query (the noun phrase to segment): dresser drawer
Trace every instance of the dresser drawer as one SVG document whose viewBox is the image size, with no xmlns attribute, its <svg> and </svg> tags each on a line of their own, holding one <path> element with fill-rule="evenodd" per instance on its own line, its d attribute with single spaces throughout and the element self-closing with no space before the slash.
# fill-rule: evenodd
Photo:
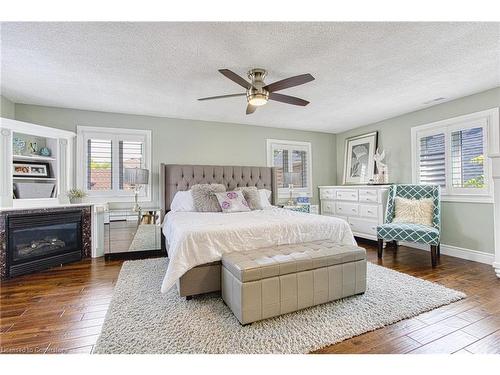
<svg viewBox="0 0 500 375">
<path fill-rule="evenodd" d="M 336 190 L 336 195 L 335 195 L 337 200 L 352 201 L 358 201 L 358 191 L 357 189 L 353 189 L 351 190 Z"/>
<path fill-rule="evenodd" d="M 361 193 L 360 191 L 359 200 L 361 202 L 365 202 L 376 203 L 378 202 L 378 198 L 377 194 L 373 195 L 374 194 L 366 195 L 361 195 Z"/>
<path fill-rule="evenodd" d="M 335 212 L 335 202 L 333 201 L 322 201 L 321 204 L 321 212 L 327 214 L 325 213 L 334 214 Z"/>
<path fill-rule="evenodd" d="M 377 222 L 372 220 L 363 219 L 357 218 L 349 218 L 348 221 L 351 227 L 352 231 L 358 233 L 362 234 L 366 234 L 374 236 L 376 236 L 377 232 L 376 227 L 377 229 Z"/>
<path fill-rule="evenodd" d="M 359 215 L 364 217 L 373 218 L 378 218 L 378 206 L 374 205 L 360 205 L 359 210 Z"/>
<path fill-rule="evenodd" d="M 361 189 L 360 187 L 359 191 L 359 195 L 370 196 L 375 196 L 376 198 L 377 194 L 378 194 L 376 189 Z"/>
<path fill-rule="evenodd" d="M 359 214 L 359 205 L 354 203 L 338 202 L 337 202 L 335 206 L 335 212 L 337 215 L 358 216 Z"/>
<path fill-rule="evenodd" d="M 325 188 L 327 189 L 320 189 L 320 198 L 323 199 L 335 199 L 335 189 L 331 189 Z"/>
</svg>

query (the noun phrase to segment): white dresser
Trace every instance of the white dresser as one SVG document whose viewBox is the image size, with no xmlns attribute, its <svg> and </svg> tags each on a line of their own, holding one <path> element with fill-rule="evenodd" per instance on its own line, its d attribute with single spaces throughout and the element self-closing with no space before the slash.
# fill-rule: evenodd
<svg viewBox="0 0 500 375">
<path fill-rule="evenodd" d="M 376 240 L 376 226 L 383 223 L 385 210 L 387 199 L 388 185 L 357 185 L 355 186 L 319 186 L 320 194 L 321 214 L 323 215 L 339 217 L 347 221 L 350 225 L 354 235 L 358 237 L 374 240 Z"/>
</svg>

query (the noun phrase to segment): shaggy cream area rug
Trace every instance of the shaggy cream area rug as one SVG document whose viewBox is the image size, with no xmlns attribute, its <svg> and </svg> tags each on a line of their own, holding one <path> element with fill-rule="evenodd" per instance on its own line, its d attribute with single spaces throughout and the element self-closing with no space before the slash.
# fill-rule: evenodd
<svg viewBox="0 0 500 375">
<path fill-rule="evenodd" d="M 168 264 L 168 258 L 160 258 L 125 262 L 122 267 L 111 304 L 107 313 L 101 334 L 94 349 L 94 353 L 307 353 L 361 334 L 422 313 L 464 298 L 465 294 L 436 284 L 369 263 L 367 275 L 367 290 L 365 294 L 351 297 L 317 306 L 245 326 L 241 326 L 230 310 L 216 294 L 200 296 L 188 301 L 178 296 L 175 288 L 164 294 L 160 294 L 160 286 Z"/>
</svg>

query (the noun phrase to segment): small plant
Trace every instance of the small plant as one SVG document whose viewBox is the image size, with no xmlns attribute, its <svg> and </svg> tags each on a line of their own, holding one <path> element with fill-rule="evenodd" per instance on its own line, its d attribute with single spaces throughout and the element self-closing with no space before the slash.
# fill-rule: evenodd
<svg viewBox="0 0 500 375">
<path fill-rule="evenodd" d="M 67 195 L 69 198 L 70 199 L 81 199 L 87 196 L 87 194 L 82 190 L 77 188 L 73 188 L 68 191 Z"/>
</svg>

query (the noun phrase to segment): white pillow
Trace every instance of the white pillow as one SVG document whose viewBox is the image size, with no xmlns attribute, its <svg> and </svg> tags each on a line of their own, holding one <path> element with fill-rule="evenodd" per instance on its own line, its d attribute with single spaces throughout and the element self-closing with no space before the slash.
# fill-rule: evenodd
<svg viewBox="0 0 500 375">
<path fill-rule="evenodd" d="M 395 197 L 395 216 L 393 220 L 394 223 L 408 223 L 432 226 L 432 223 L 434 206 L 432 198 L 414 199 L 410 199 L 399 197 Z"/>
<path fill-rule="evenodd" d="M 170 207 L 172 212 L 195 212 L 194 202 L 192 194 L 190 190 L 186 191 L 179 191 L 175 194 Z"/>
<path fill-rule="evenodd" d="M 264 209 L 267 208 L 272 207 L 270 200 L 272 193 L 270 190 L 266 189 L 258 189 L 261 201 L 261 205 Z"/>
<path fill-rule="evenodd" d="M 219 192 L 214 193 L 220 205 L 222 212 L 227 213 L 242 212 L 246 212 L 250 211 L 249 205 L 245 199 L 242 190 L 237 191 Z"/>
</svg>

